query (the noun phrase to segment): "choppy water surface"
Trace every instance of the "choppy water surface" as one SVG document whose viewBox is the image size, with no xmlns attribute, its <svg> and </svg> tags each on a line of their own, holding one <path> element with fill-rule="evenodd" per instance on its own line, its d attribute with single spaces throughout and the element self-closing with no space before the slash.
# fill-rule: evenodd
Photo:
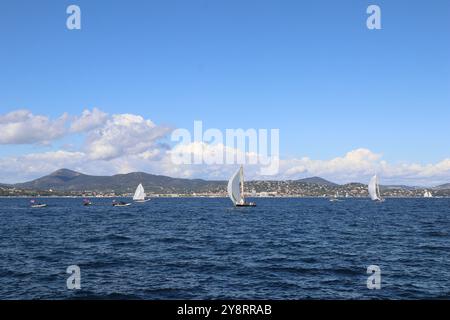
<svg viewBox="0 0 450 320">
<path fill-rule="evenodd" d="M 450 199 L 389 199 L 383 203 L 374 203 L 364 199 L 350 199 L 340 202 L 330 202 L 325 199 L 256 199 L 258 208 L 231 208 L 229 199 L 153 199 L 149 202 L 122 208 L 112 208 L 110 199 L 94 199 L 94 207 L 82 207 L 82 199 L 44 199 L 50 207 L 41 209 L 29 209 L 27 199 L 0 199 L 0 299 L 66 299 L 70 298 L 109 299 L 350 299 L 391 299 L 450 298 Z M 66 288 L 66 267 L 77 264 L 81 269 L 81 291 L 71 291 Z M 382 269 L 382 290 L 368 290 L 366 269 L 370 265 L 378 265 Z"/>
</svg>

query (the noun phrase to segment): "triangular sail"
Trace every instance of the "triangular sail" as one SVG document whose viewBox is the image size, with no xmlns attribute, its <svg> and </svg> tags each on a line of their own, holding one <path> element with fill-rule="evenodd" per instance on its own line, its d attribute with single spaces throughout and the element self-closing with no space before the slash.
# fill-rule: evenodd
<svg viewBox="0 0 450 320">
<path fill-rule="evenodd" d="M 139 184 L 137 188 L 133 197 L 133 200 L 138 201 L 145 200 L 146 195 L 143 187 L 142 184 Z"/>
<path fill-rule="evenodd" d="M 369 194 L 371 199 L 375 201 L 377 200 L 381 200 L 381 198 L 379 194 L 378 178 L 376 175 L 372 177 L 369 183 L 368 188 Z"/>
<path fill-rule="evenodd" d="M 241 184 L 241 179 L 243 179 L 242 167 L 233 174 L 228 183 L 228 187 L 227 188 L 228 194 L 234 205 L 238 204 L 236 203 L 241 203 L 242 197 L 241 193 L 241 189 L 240 182 Z"/>
</svg>

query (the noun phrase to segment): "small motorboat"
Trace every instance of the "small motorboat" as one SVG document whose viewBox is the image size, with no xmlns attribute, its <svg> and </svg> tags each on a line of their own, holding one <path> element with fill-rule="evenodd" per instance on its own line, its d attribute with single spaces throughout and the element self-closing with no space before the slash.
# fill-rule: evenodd
<svg viewBox="0 0 450 320">
<path fill-rule="evenodd" d="M 83 205 L 86 206 L 91 206 L 92 204 L 92 202 L 88 199 L 84 199 L 83 201 Z"/>
<path fill-rule="evenodd" d="M 117 202 L 116 200 L 113 200 L 113 204 L 111 204 L 115 207 L 124 207 L 132 205 L 130 204 L 132 203 L 128 203 L 121 201 Z"/>
<path fill-rule="evenodd" d="M 33 208 L 43 208 L 48 206 L 47 204 L 43 204 L 36 202 L 37 201 L 33 199 L 33 200 L 30 201 L 30 207 Z"/>
<path fill-rule="evenodd" d="M 46 204 L 38 204 L 34 205 L 31 205 L 31 208 L 43 208 L 49 206 Z"/>
</svg>

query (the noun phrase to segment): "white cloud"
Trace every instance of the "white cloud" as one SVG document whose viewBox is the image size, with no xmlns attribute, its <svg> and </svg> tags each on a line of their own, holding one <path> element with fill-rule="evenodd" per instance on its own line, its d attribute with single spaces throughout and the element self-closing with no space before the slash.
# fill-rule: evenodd
<svg viewBox="0 0 450 320">
<path fill-rule="evenodd" d="M 146 120 L 141 116 L 129 114 L 114 115 L 106 122 L 104 126 L 90 132 L 87 137 L 85 149 L 90 158 L 94 160 L 109 160 L 128 155 L 136 155 L 150 150 L 156 144 L 158 140 L 164 137 L 170 132 L 169 128 L 157 126 L 150 120 Z"/>
<path fill-rule="evenodd" d="M 55 120 L 51 120 L 46 116 L 32 114 L 29 110 L 17 110 L 4 115 L 0 115 L 0 144 L 23 144 L 48 143 L 56 139 L 60 138 L 65 134 L 66 130 L 65 126 L 68 119 L 67 113 Z"/>
<path fill-rule="evenodd" d="M 101 126 L 106 122 L 108 118 L 108 114 L 103 112 L 95 107 L 92 111 L 88 110 L 83 110 L 81 117 L 76 117 L 72 123 L 70 128 L 71 132 L 84 132 L 92 130 L 97 128 Z"/>
<path fill-rule="evenodd" d="M 279 177 L 285 179 L 295 179 L 314 176 L 320 176 L 329 180 L 341 183 L 356 182 L 367 182 L 370 176 L 377 173 L 381 176 L 383 183 L 394 184 L 406 183 L 404 184 L 435 185 L 450 182 L 450 159 L 446 159 L 436 164 L 429 164 L 405 163 L 391 164 L 382 159 L 382 155 L 363 148 L 360 148 L 349 152 L 342 157 L 339 157 L 328 160 L 316 160 L 305 157 L 298 159 L 281 160 L 281 169 Z"/>
<path fill-rule="evenodd" d="M 71 152 L 59 150 L 60 151 L 55 151 L 29 154 L 17 157 L 8 157 L 0 158 L 0 172 L 2 176 L 2 182 L 11 183 L 22 182 L 33 179 L 52 172 L 62 168 L 80 168 L 79 165 L 83 163 L 84 154 L 80 152 Z"/>
<path fill-rule="evenodd" d="M 313 175 L 330 176 L 338 176 L 340 179 L 345 177 L 350 178 L 369 175 L 380 170 L 381 159 L 382 155 L 374 153 L 367 149 L 361 148 L 348 152 L 344 157 L 338 157 L 328 160 L 314 160 L 307 157 L 282 161 L 282 165 L 284 168 L 283 175 L 288 178 L 294 178 L 298 176 Z"/>
<path fill-rule="evenodd" d="M 17 110 L 4 115 L 0 115 L 0 144 L 24 144 L 49 143 L 55 140 L 71 134 L 83 134 L 87 137 L 83 149 L 91 159 L 99 159 L 108 160 L 127 155 L 133 155 L 145 152 L 151 152 L 153 146 L 170 132 L 169 128 L 155 125 L 152 121 L 138 115 L 128 114 L 118 114 L 110 115 L 94 107 L 92 110 L 84 110 L 80 116 L 71 117 L 65 113 L 57 120 L 52 120 L 45 116 L 32 114 L 29 110 Z"/>
</svg>

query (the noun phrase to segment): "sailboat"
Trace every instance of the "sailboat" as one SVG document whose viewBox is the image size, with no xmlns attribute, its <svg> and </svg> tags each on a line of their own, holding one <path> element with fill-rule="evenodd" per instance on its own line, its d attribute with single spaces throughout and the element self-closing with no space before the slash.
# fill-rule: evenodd
<svg viewBox="0 0 450 320">
<path fill-rule="evenodd" d="M 135 193 L 133 197 L 133 200 L 136 202 L 142 203 L 145 202 L 150 201 L 150 199 L 145 199 L 146 195 L 145 191 L 142 184 L 139 184 L 137 188 L 136 189 Z"/>
<path fill-rule="evenodd" d="M 237 207 L 254 207 L 257 205 L 252 202 L 246 203 L 244 195 L 244 179 L 243 166 L 241 166 L 230 179 L 228 183 L 227 191 L 229 196 L 233 203 Z"/>
<path fill-rule="evenodd" d="M 334 196 L 335 197 L 331 197 L 329 200 L 329 201 L 334 202 L 340 201 L 339 197 L 339 193 L 337 191 Z"/>
<path fill-rule="evenodd" d="M 371 178 L 371 179 L 368 186 L 368 190 L 370 197 L 373 201 L 377 201 L 382 202 L 385 200 L 381 198 L 381 195 L 379 187 L 378 176 L 376 175 Z"/>
<path fill-rule="evenodd" d="M 431 192 L 426 190 L 424 194 L 424 198 L 433 198 L 433 196 Z"/>
</svg>

